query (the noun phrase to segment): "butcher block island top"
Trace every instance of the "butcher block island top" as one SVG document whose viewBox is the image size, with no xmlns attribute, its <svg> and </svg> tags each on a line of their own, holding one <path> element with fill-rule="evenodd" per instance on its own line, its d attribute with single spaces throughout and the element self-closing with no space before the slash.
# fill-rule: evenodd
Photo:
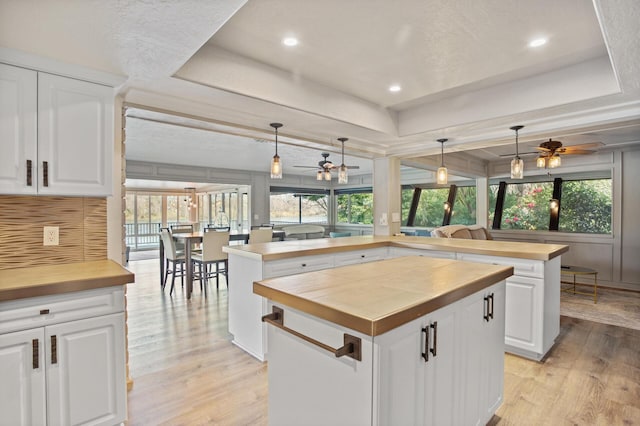
<svg viewBox="0 0 640 426">
<path fill-rule="evenodd" d="M 554 258 L 568 251 L 569 247 L 565 245 L 488 240 L 477 240 L 398 236 L 353 236 L 355 237 L 327 238 L 289 241 L 261 244 L 252 244 L 241 246 L 230 246 L 222 248 L 225 252 L 266 261 L 327 253 L 332 253 L 380 247 L 400 247 L 476 254 L 547 261 Z"/>
<path fill-rule="evenodd" d="M 112 260 L 95 261 L 56 265 L 0 270 L 0 301 L 4 301 L 79 291 L 132 283 L 135 277 L 131 272 Z"/>
<path fill-rule="evenodd" d="M 399 326 L 459 300 L 505 279 L 513 274 L 513 267 L 500 266 L 417 256 L 398 258 L 258 281 L 253 283 L 253 292 L 263 297 L 317 317 L 371 336 L 380 335 Z"/>
</svg>

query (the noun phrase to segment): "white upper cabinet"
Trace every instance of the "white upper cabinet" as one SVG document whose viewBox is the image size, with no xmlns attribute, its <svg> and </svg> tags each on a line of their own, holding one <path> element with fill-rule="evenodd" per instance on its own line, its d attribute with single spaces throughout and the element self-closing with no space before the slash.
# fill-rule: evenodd
<svg viewBox="0 0 640 426">
<path fill-rule="evenodd" d="M 111 87 L 6 65 L 0 64 L 0 81 L 2 92 L 0 129 L 2 152 L 10 154 L 0 159 L 0 194 L 30 194 L 80 196 L 107 196 L 112 194 L 113 129 L 113 91 Z"/>
<path fill-rule="evenodd" d="M 37 72 L 11 66 L 0 64 L 0 194 L 35 194 L 37 190 L 35 168 L 37 160 Z M 31 162 L 31 177 L 27 176 L 29 172 L 28 162 Z"/>
</svg>

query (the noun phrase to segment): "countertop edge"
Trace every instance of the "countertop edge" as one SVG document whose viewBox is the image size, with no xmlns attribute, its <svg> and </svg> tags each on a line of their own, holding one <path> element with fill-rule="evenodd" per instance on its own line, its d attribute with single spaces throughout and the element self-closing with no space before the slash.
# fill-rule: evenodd
<svg viewBox="0 0 640 426">
<path fill-rule="evenodd" d="M 0 286 L 0 302 L 35 297 L 53 295 L 100 288 L 123 285 L 134 282 L 136 276 L 123 266 L 112 260 L 97 261 L 83 262 L 63 265 L 43 266 L 31 268 L 21 268 L 13 270 L 2 270 L 3 275 L 15 272 L 17 281 L 20 280 L 22 285 L 7 287 Z M 46 271 L 57 271 L 53 276 L 50 281 L 39 279 L 35 282 L 30 283 L 26 277 L 31 274 L 35 276 L 48 273 Z M 98 272 L 94 276 L 86 273 L 87 267 L 91 268 L 93 265 Z M 62 278 L 59 272 L 60 268 L 65 268 L 69 278 Z M 81 268 L 84 272 L 82 277 L 74 277 L 74 273 Z"/>
<path fill-rule="evenodd" d="M 481 290 L 497 283 L 513 275 L 514 267 L 504 266 L 501 270 L 481 277 L 463 286 L 428 300 L 419 302 L 400 311 L 390 313 L 383 317 L 372 320 L 360 317 L 338 309 L 326 306 L 299 296 L 272 287 L 266 286 L 257 281 L 253 282 L 253 293 L 273 301 L 275 303 L 280 303 L 305 313 L 370 336 L 377 336 L 434 311 L 464 298 Z"/>
</svg>

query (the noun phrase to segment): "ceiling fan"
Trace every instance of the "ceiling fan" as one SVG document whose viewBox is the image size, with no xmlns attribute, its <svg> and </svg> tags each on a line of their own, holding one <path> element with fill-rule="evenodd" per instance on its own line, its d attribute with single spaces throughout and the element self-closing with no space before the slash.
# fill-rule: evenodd
<svg viewBox="0 0 640 426">
<path fill-rule="evenodd" d="M 537 154 L 536 165 L 540 168 L 555 168 L 560 166 L 561 164 L 560 154 L 565 155 L 586 155 L 595 153 L 599 147 L 603 145 L 601 142 L 588 143 L 568 146 L 564 146 L 562 142 L 549 138 L 549 140 L 541 143 L 537 148 L 536 146 L 537 151 L 520 153 L 520 155 L 528 155 Z M 514 154 L 508 154 L 506 155 L 501 155 L 501 157 L 510 157 Z"/>
<path fill-rule="evenodd" d="M 316 180 L 323 180 L 330 181 L 332 177 L 331 172 L 332 170 L 337 169 L 339 173 L 339 183 L 347 183 L 347 170 L 352 169 L 359 169 L 359 166 L 348 166 L 344 164 L 344 142 L 348 140 L 347 138 L 338 138 L 338 140 L 342 142 L 342 164 L 337 165 L 328 159 L 331 153 L 324 152 L 320 153 L 323 159 L 319 161 L 317 166 L 303 166 L 297 165 L 292 167 L 315 169 L 317 170 Z"/>
</svg>

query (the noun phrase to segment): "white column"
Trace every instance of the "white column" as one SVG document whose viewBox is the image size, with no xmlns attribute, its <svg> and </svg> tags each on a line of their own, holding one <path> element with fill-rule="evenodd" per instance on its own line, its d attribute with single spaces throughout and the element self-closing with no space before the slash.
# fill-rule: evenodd
<svg viewBox="0 0 640 426">
<path fill-rule="evenodd" d="M 401 218 L 400 210 L 401 204 L 400 158 L 390 157 L 374 158 L 373 169 L 373 186 L 374 208 L 374 235 L 392 235 L 400 232 Z"/>
<path fill-rule="evenodd" d="M 476 223 L 480 225 L 484 226 L 488 229 L 491 229 L 491 224 L 488 223 L 488 178 L 484 177 L 480 178 L 476 178 Z"/>
</svg>

